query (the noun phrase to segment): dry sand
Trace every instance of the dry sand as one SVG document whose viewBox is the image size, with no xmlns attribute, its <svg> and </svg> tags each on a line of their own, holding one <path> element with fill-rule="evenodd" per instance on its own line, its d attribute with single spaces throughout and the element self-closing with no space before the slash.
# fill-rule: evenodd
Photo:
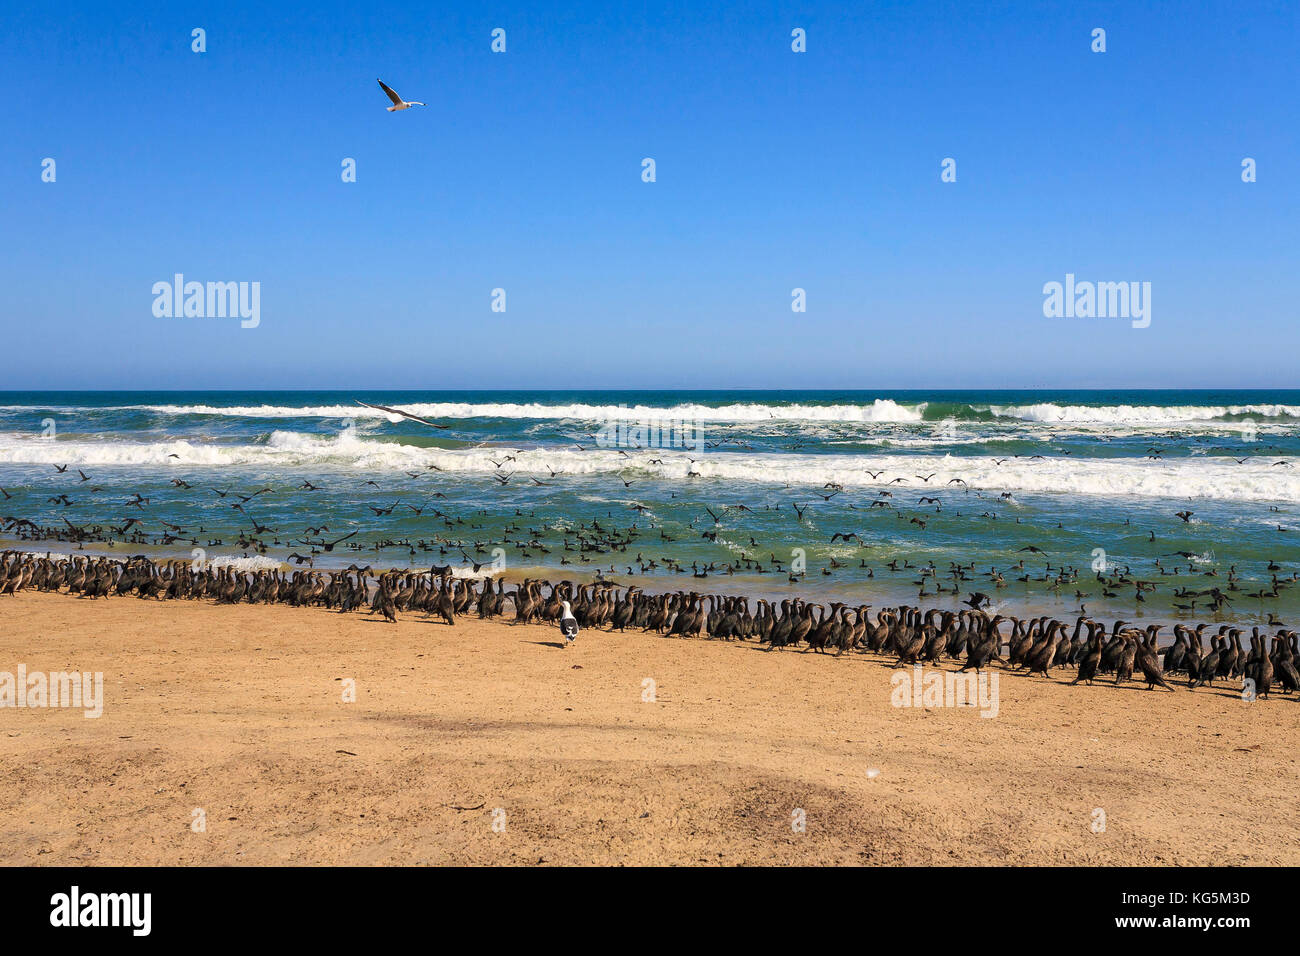
<svg viewBox="0 0 1300 956">
<path fill-rule="evenodd" d="M 1284 696 L 1248 705 L 1226 687 L 1173 694 L 1002 674 L 996 719 L 969 709 L 892 707 L 889 662 L 867 655 L 825 656 L 738 643 L 584 631 L 573 648 L 559 649 L 555 628 L 461 621 L 453 628 L 405 615 L 399 624 L 321 610 L 118 599 L 100 601 L 27 593 L 0 599 L 0 671 L 103 671 L 105 703 L 100 719 L 61 709 L 0 709 L 0 863 L 15 864 L 1300 864 L 1300 816 L 1295 799 L 1300 702 Z M 356 680 L 356 702 L 343 702 L 344 679 Z M 191 828 L 195 808 L 205 811 L 206 832 Z M 806 832 L 792 829 L 796 809 L 806 813 Z M 656 701 L 643 701 L 646 678 L 654 680 Z"/>
</svg>

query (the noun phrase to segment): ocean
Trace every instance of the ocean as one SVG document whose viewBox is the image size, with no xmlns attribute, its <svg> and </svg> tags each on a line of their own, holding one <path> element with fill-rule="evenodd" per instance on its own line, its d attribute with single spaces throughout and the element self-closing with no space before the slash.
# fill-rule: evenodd
<svg viewBox="0 0 1300 956">
<path fill-rule="evenodd" d="M 0 503 L 6 544 L 36 551 L 168 555 L 257 568 L 300 556 L 316 567 L 453 565 L 459 573 L 587 579 L 597 575 L 654 591 L 685 589 L 886 605 L 903 601 L 952 606 L 978 590 L 1009 613 L 1030 609 L 1171 622 L 1295 620 L 1300 601 L 1300 465 L 1300 390 L 954 391 L 332 391 L 0 392 Z M 357 404 L 357 400 L 395 407 L 449 427 L 444 430 Z M 1214 586 L 1231 600 L 1216 616 L 1202 592 Z"/>
</svg>

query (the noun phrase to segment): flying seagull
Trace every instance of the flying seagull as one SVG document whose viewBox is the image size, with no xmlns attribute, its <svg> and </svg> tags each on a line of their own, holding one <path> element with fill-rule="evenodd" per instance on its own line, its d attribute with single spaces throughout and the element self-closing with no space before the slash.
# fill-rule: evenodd
<svg viewBox="0 0 1300 956">
<path fill-rule="evenodd" d="M 439 424 L 398 409 L 386 406 L 366 403 L 360 400 L 356 400 L 359 405 L 397 415 L 419 422 L 434 428 L 445 429 L 450 426 Z"/>
<path fill-rule="evenodd" d="M 399 95 L 390 87 L 384 84 L 382 80 L 376 80 L 379 84 L 391 101 L 394 104 L 386 109 L 391 112 L 404 110 L 414 106 L 424 106 L 428 104 L 417 101 L 403 101 Z"/>
</svg>

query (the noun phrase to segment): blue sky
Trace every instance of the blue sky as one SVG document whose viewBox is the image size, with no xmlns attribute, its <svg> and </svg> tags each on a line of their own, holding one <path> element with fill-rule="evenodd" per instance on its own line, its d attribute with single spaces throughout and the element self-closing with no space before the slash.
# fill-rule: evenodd
<svg viewBox="0 0 1300 956">
<path fill-rule="evenodd" d="M 1296 3 L 722 3 L 316 3 L 9 5 L 0 34 L 3 140 L 0 144 L 0 324 L 7 347 L 0 388 L 400 387 L 872 387 L 1300 386 L 1300 118 Z M 1042 286 L 1070 272 L 1082 279 L 1152 283 L 1152 325 L 1139 330 L 1123 319 L 1044 319 Z M 261 326 L 220 318 L 154 318 L 151 286 L 179 272 L 194 280 L 261 282 Z M 389 114 L 376 77 L 429 107 Z M 957 159 L 957 183 L 939 181 L 944 157 Z M 807 30 L 807 53 L 790 51 L 792 28 Z M 793 287 L 806 289 L 807 313 L 790 312 Z M 1242 158 L 1257 160 L 1258 182 L 1241 182 Z M 493 28 L 506 29 L 507 53 L 490 52 Z M 357 183 L 340 181 L 344 157 L 357 160 Z M 1107 53 L 1090 51 L 1093 28 L 1106 29 Z M 641 182 L 642 158 L 656 159 L 657 182 Z M 207 52 L 190 51 L 194 27 L 206 29 Z M 57 182 L 40 181 L 44 157 L 56 159 Z M 489 309 L 496 287 L 506 289 L 507 312 Z"/>
</svg>

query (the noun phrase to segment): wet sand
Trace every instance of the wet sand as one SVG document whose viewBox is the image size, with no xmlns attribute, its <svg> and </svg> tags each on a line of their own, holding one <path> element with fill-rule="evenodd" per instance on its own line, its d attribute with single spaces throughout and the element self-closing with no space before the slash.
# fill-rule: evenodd
<svg viewBox="0 0 1300 956">
<path fill-rule="evenodd" d="M 325 610 L 23 593 L 0 599 L 0 671 L 103 671 L 105 703 L 98 720 L 71 709 L 0 708 L 0 862 L 7 864 L 1159 864 L 1300 864 L 1300 812 L 1294 799 L 1300 702 L 1284 695 L 1248 705 L 1233 686 L 1149 693 L 1142 684 L 1067 687 L 1071 670 L 1045 679 L 1000 673 L 997 717 L 985 720 L 975 708 L 893 707 L 890 662 L 873 656 L 766 651 L 756 644 L 584 631 L 575 646 L 561 650 L 556 628 L 460 620 L 454 628 L 406 613 L 398 624 Z M 342 700 L 347 680 L 355 681 L 356 702 Z M 196 808 L 207 826 L 195 832 Z"/>
</svg>

